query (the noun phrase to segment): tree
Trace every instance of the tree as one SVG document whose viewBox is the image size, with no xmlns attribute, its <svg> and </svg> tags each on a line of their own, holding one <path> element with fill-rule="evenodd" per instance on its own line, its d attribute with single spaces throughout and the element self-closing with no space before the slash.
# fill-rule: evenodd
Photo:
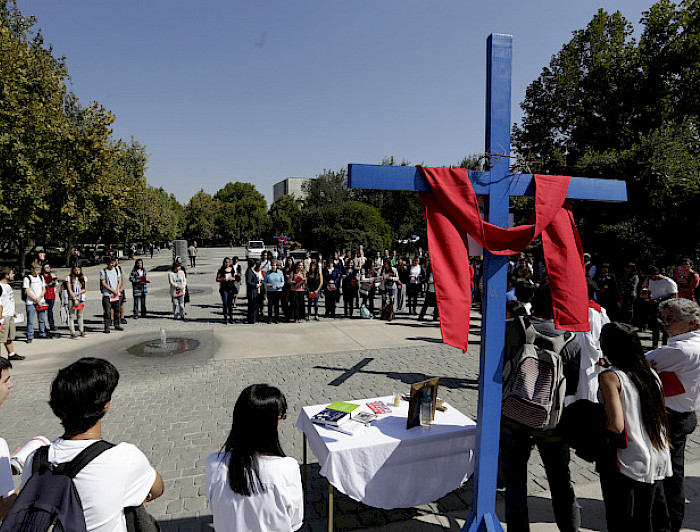
<svg viewBox="0 0 700 532">
<path fill-rule="evenodd" d="M 269 224 L 267 213 L 267 204 L 263 195 L 257 191 L 253 184 L 238 182 L 233 183 L 229 182 L 213 196 L 221 205 L 218 219 L 219 235 L 227 240 L 232 239 L 239 241 L 247 240 L 253 237 L 260 237 L 266 232 Z"/>
<path fill-rule="evenodd" d="M 184 208 L 184 223 L 185 221 L 184 236 L 189 240 L 195 239 L 202 240 L 212 240 L 218 233 L 217 221 L 220 215 L 221 205 L 219 201 L 201 189 L 190 200 Z"/>
<path fill-rule="evenodd" d="M 271 236 L 283 234 L 288 237 L 294 239 L 298 238 L 298 234 L 300 225 L 301 207 L 301 201 L 290 195 L 285 194 L 281 196 L 271 204 L 268 214 L 270 222 Z"/>
<path fill-rule="evenodd" d="M 621 179 L 627 182 L 629 201 L 621 206 L 581 202 L 574 206 L 586 249 L 611 260 L 650 259 L 672 262 L 684 255 L 696 255 L 700 250 L 698 240 L 683 236 L 700 231 L 698 216 L 689 216 L 693 205 L 700 204 L 700 170 L 698 146 L 700 110 L 697 104 L 700 75 L 700 3 L 683 1 L 678 7 L 668 0 L 661 0 L 642 15 L 643 30 L 638 43 L 631 38 L 632 28 L 619 12 L 610 14 L 600 10 L 584 30 L 574 32 L 573 37 L 527 89 L 522 124 L 513 129 L 514 144 L 520 159 L 519 168 L 529 171 Z"/>
</svg>

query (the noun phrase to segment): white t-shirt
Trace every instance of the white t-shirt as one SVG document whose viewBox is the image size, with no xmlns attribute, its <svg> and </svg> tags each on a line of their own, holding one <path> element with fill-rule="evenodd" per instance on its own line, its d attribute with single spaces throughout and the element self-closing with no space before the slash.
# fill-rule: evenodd
<svg viewBox="0 0 700 532">
<path fill-rule="evenodd" d="M 0 497 L 6 497 L 10 492 L 14 490 L 14 486 L 11 469 L 9 448 L 6 442 L 3 438 L 0 438 Z"/>
<path fill-rule="evenodd" d="M 149 463 L 145 455 L 133 444 L 121 443 L 103 452 L 76 475 L 74 482 L 82 503 L 88 532 L 127 532 L 123 508 L 142 504 L 148 495 L 156 479 L 156 471 Z M 55 465 L 71 461 L 83 450 L 94 442 L 94 440 L 65 440 L 59 438 L 51 443 L 48 455 L 49 462 Z M 22 486 L 31 478 L 33 454 L 28 459 L 23 470 Z"/>
<path fill-rule="evenodd" d="M 41 297 L 41 295 L 45 286 L 45 281 L 41 275 L 37 276 L 33 276 L 29 275 L 24 278 L 22 286 L 23 290 L 29 288 L 34 297 Z M 27 296 L 26 303 L 28 305 L 35 305 L 34 300 Z"/>
<path fill-rule="evenodd" d="M 206 471 L 207 497 L 213 514 L 215 529 L 219 532 L 289 532 L 297 530 L 302 527 L 304 502 L 299 465 L 292 457 L 260 456 L 258 462 L 260 479 L 266 491 L 246 497 L 234 493 L 230 488 L 228 482 L 228 461 L 226 453 L 214 453 L 206 459 Z"/>
<path fill-rule="evenodd" d="M 86 292 L 81 294 L 80 293 L 84 287 L 87 287 L 88 280 L 86 276 L 83 276 L 84 286 L 80 284 L 80 279 L 76 277 L 71 287 L 71 288 L 76 295 L 76 299 L 80 302 L 86 302 Z M 66 283 L 71 283 L 71 278 L 70 275 L 65 278 Z"/>
<path fill-rule="evenodd" d="M 14 295 L 14 292 L 11 286 L 7 283 L 0 283 L 0 304 L 2 307 L 2 317 L 9 317 L 13 316 L 16 311 Z"/>
</svg>

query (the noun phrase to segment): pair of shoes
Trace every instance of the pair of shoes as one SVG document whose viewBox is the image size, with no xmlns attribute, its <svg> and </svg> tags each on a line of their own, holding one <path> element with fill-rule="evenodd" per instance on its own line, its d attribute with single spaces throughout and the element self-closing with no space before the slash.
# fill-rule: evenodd
<svg viewBox="0 0 700 532">
<path fill-rule="evenodd" d="M 115 330 L 121 331 L 125 330 L 119 325 L 115 325 Z"/>
<path fill-rule="evenodd" d="M 19 355 L 15 353 L 12 354 L 8 356 L 8 360 L 13 361 L 19 361 L 24 360 L 27 358 L 25 356 Z"/>
<path fill-rule="evenodd" d="M 29 338 L 27 340 L 26 338 L 26 343 L 32 343 L 33 339 Z"/>
<path fill-rule="evenodd" d="M 86 335 L 85 331 L 80 331 L 79 335 L 81 336 L 79 337 L 85 337 Z"/>
<path fill-rule="evenodd" d="M 135 320 L 139 319 L 138 318 L 138 315 L 134 315 L 133 318 Z"/>
<path fill-rule="evenodd" d="M 111 332 L 109 328 L 105 328 L 103 331 L 103 333 L 108 334 Z"/>
<path fill-rule="evenodd" d="M 121 318 L 121 324 L 127 324 L 127 320 L 125 318 Z"/>
<path fill-rule="evenodd" d="M 233 317 L 229 317 L 229 324 L 233 324 L 234 323 L 234 319 Z"/>
<path fill-rule="evenodd" d="M 55 331 L 56 329 L 56 327 L 54 326 L 50 326 L 49 330 L 51 331 Z"/>
<path fill-rule="evenodd" d="M 182 321 L 185 321 L 185 316 L 183 315 L 181 315 L 180 318 Z"/>
</svg>

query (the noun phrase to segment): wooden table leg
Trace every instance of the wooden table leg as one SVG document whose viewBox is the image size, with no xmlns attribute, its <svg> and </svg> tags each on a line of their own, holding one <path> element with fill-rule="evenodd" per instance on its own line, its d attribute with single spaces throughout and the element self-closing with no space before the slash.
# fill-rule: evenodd
<svg viewBox="0 0 700 532">
<path fill-rule="evenodd" d="M 328 532 L 333 532 L 334 508 L 334 489 L 330 482 L 328 482 Z"/>
</svg>

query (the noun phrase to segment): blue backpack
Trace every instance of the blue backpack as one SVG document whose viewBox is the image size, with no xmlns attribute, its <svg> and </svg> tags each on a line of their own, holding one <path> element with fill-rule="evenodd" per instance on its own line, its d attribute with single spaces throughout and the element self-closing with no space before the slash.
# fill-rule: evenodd
<svg viewBox="0 0 700 532">
<path fill-rule="evenodd" d="M 115 445 L 100 439 L 85 449 L 70 462 L 60 464 L 55 466 L 49 463 L 48 458 L 49 446 L 40 447 L 35 453 L 32 462 L 32 475 L 20 492 L 14 504 L 2 522 L 0 532 L 45 532 L 51 530 L 55 532 L 86 532 L 85 519 L 81 501 L 73 480 L 78 473 L 92 460 Z"/>
</svg>

